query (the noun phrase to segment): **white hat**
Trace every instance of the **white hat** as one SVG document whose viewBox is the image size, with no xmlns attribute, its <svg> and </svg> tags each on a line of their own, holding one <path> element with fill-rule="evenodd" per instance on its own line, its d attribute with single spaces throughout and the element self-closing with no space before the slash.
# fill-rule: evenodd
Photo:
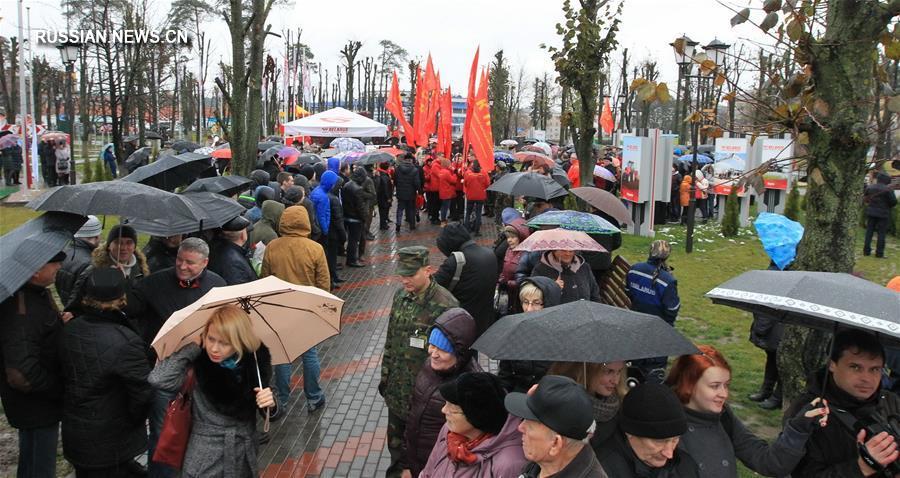
<svg viewBox="0 0 900 478">
<path fill-rule="evenodd" d="M 100 236 L 102 232 L 102 225 L 98 218 L 93 215 L 89 215 L 87 221 L 74 235 L 75 238 L 87 238 Z"/>
</svg>

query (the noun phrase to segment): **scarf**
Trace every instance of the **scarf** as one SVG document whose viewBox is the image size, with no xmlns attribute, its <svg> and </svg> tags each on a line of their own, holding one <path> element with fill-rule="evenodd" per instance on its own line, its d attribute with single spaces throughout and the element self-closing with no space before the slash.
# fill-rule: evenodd
<svg viewBox="0 0 900 478">
<path fill-rule="evenodd" d="M 456 463 L 463 463 L 467 465 L 474 464 L 477 460 L 477 456 L 470 451 L 489 438 L 494 436 L 488 433 L 484 433 L 478 437 L 470 441 L 463 435 L 448 430 L 447 441 L 448 451 L 448 455 L 451 460 Z"/>
<path fill-rule="evenodd" d="M 558 272 L 562 273 L 567 269 L 576 274 L 578 270 L 584 263 L 584 259 L 580 255 L 576 254 L 570 264 L 566 265 L 561 264 L 556 258 L 552 251 L 546 251 L 540 260 L 548 265 Z"/>
<path fill-rule="evenodd" d="M 599 423 L 608 422 L 616 415 L 620 407 L 620 399 L 617 393 L 614 393 L 606 398 L 595 394 L 591 394 L 592 407 L 594 419 Z"/>
<path fill-rule="evenodd" d="M 116 263 L 117 264 L 121 265 L 124 273 L 126 277 L 131 277 L 131 272 L 134 267 L 137 263 L 136 253 L 132 255 L 128 263 L 124 263 L 118 262 L 117 258 L 113 257 L 112 255 L 108 253 L 109 258 L 112 260 L 113 266 L 114 268 Z"/>
</svg>

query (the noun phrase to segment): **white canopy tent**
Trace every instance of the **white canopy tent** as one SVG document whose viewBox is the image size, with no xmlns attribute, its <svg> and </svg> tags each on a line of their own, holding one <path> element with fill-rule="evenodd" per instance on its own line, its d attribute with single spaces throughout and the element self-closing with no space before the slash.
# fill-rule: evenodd
<svg viewBox="0 0 900 478">
<path fill-rule="evenodd" d="M 313 115 L 295 120 L 284 124 L 284 136 L 296 136 L 300 135 L 322 137 L 387 137 L 387 126 L 364 116 L 352 112 L 343 108 L 338 107 Z"/>
</svg>

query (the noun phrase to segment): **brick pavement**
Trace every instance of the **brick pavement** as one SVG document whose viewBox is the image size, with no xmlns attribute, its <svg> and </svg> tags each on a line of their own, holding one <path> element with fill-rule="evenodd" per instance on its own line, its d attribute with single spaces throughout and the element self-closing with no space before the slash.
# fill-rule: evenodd
<svg viewBox="0 0 900 478">
<path fill-rule="evenodd" d="M 293 365 L 292 394 L 284 418 L 271 426 L 269 443 L 260 448 L 259 466 L 262 477 L 269 478 L 306 477 L 365 477 L 382 476 L 389 463 L 386 445 L 387 410 L 377 391 L 380 374 L 380 364 L 392 297 L 399 284 L 392 279 L 396 266 L 395 257 L 397 249 L 412 245 L 426 245 L 432 248 L 431 263 L 438 266 L 444 258 L 434 245 L 440 227 L 428 225 L 427 221 L 412 233 L 405 226 L 398 236 L 392 228 L 388 231 L 376 231 L 376 240 L 368 243 L 365 258 L 367 266 L 363 268 L 343 268 L 338 274 L 347 281 L 334 293 L 346 301 L 343 312 L 341 333 L 318 346 L 321 367 L 321 385 L 327 397 L 327 406 L 311 415 L 307 414 L 305 397 L 302 392 L 302 366 L 299 358 Z M 485 217 L 479 244 L 490 245 L 496 236 L 489 218 Z M 377 229 L 377 218 L 372 229 Z"/>
</svg>

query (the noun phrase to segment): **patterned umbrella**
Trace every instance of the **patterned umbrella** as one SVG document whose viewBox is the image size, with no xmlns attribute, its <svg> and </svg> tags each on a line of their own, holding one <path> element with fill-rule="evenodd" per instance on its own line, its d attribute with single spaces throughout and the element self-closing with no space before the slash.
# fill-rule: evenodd
<svg viewBox="0 0 900 478">
<path fill-rule="evenodd" d="M 283 159 L 286 159 L 292 157 L 299 157 L 302 152 L 292 147 L 281 147 L 278 151 L 278 156 Z"/>
<path fill-rule="evenodd" d="M 500 142 L 500 145 L 509 147 L 510 146 L 514 147 L 518 145 L 518 142 L 514 140 L 510 139 L 507 139 Z"/>
<path fill-rule="evenodd" d="M 584 232 L 570 230 L 559 228 L 546 230 L 536 231 L 515 248 L 516 251 L 542 251 L 553 250 L 586 251 L 607 252 L 607 250 Z"/>
<path fill-rule="evenodd" d="M 494 153 L 494 161 L 502 161 L 507 163 L 511 163 L 515 161 L 514 156 L 507 151 L 496 150 Z"/>
<path fill-rule="evenodd" d="M 593 175 L 601 178 L 608 181 L 615 182 L 617 181 L 615 175 L 606 168 L 599 165 L 595 165 L 594 168 Z"/>
<path fill-rule="evenodd" d="M 587 234 L 613 234 L 621 232 L 617 227 L 601 217 L 593 214 L 578 211 L 568 210 L 552 210 L 543 213 L 531 219 L 528 223 L 528 227 L 537 228 L 547 225 L 557 226 L 567 230 L 583 232 Z"/>
<path fill-rule="evenodd" d="M 343 162 L 345 161 L 348 163 L 353 163 L 365 154 L 364 152 L 356 151 L 347 151 L 341 152 L 332 157 L 337 158 Z"/>
<path fill-rule="evenodd" d="M 0 149 L 5 149 L 17 145 L 20 138 L 18 135 L 13 134 L 10 134 L 0 137 Z"/>
<path fill-rule="evenodd" d="M 519 162 L 528 163 L 530 162 L 537 166 L 545 166 L 552 169 L 555 163 L 548 155 L 539 152 L 531 151 L 522 151 L 514 154 L 514 156 Z"/>
<path fill-rule="evenodd" d="M 359 140 L 355 138 L 336 138 L 331 142 L 330 147 L 336 149 L 340 152 L 349 152 L 353 151 L 360 152 L 365 152 L 365 145 Z"/>
</svg>

